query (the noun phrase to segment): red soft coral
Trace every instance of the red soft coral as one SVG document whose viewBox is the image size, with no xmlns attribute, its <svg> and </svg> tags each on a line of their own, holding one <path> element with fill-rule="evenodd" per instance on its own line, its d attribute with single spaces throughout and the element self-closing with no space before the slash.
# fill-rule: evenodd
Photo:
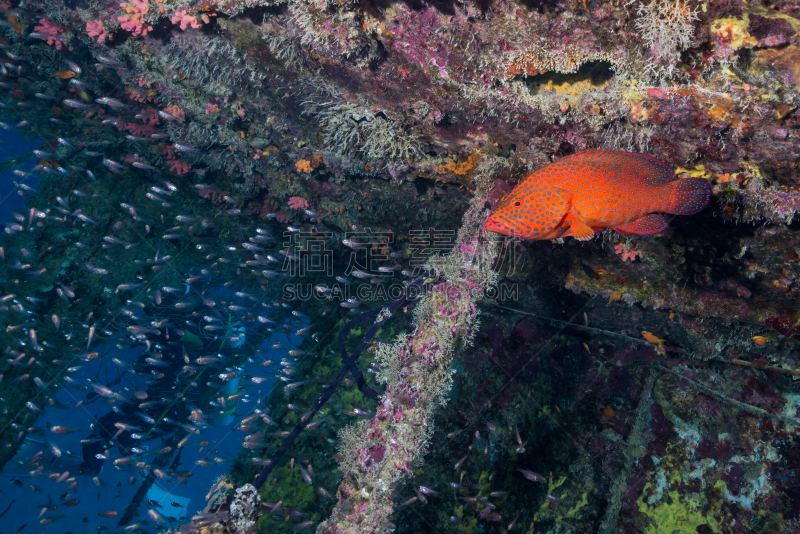
<svg viewBox="0 0 800 534">
<path fill-rule="evenodd" d="M 147 125 L 142 125 L 131 123 L 126 124 L 126 130 L 131 134 L 135 136 L 144 137 L 148 137 L 154 133 L 156 133 L 156 129 L 151 126 Z"/>
<path fill-rule="evenodd" d="M 615 252 L 622 255 L 622 261 L 630 260 L 632 262 L 634 261 L 639 253 L 631 248 L 625 245 L 620 244 L 615 246 Z"/>
<path fill-rule="evenodd" d="M 47 35 L 39 37 L 46 41 L 48 45 L 54 45 L 59 51 L 64 45 L 63 39 L 57 35 L 64 30 L 64 27 L 56 24 L 50 21 L 46 18 L 43 18 L 39 20 L 40 25 L 34 26 L 34 31 Z"/>
<path fill-rule="evenodd" d="M 160 118 L 158 114 L 152 110 L 142 110 L 141 113 L 143 122 L 148 125 L 153 126 L 160 124 Z"/>
<path fill-rule="evenodd" d="M 181 30 L 186 30 L 186 28 L 190 26 L 195 29 L 199 29 L 201 25 L 198 19 L 195 17 L 187 14 L 185 9 L 182 9 L 175 12 L 170 20 L 174 24 L 180 24 Z"/>
<path fill-rule="evenodd" d="M 98 43 L 103 43 L 107 37 L 107 33 L 101 20 L 89 20 L 86 25 L 86 30 L 90 38 L 96 38 Z"/>
<path fill-rule="evenodd" d="M 307 201 L 300 197 L 294 196 L 289 198 L 288 205 L 289 207 L 296 210 L 306 209 L 310 206 Z"/>
<path fill-rule="evenodd" d="M 146 93 L 142 93 L 134 90 L 127 86 L 123 89 L 126 97 L 137 102 L 144 103 L 153 100 L 155 94 Z"/>
<path fill-rule="evenodd" d="M 131 32 L 136 36 L 140 35 L 144 36 L 154 28 L 144 22 L 144 17 L 148 10 L 148 0 L 133 0 L 128 3 L 120 3 L 120 5 L 127 14 L 116 18 L 121 22 L 121 27 L 126 30 Z"/>
<path fill-rule="evenodd" d="M 190 169 L 189 165 L 183 161 L 179 159 L 169 159 L 168 164 L 171 172 L 178 175 L 182 175 L 188 173 Z"/>
<path fill-rule="evenodd" d="M 56 24 L 46 18 L 43 18 L 39 20 L 40 25 L 34 27 L 34 31 L 36 31 L 47 34 L 52 35 L 56 35 L 64 30 L 63 26 Z"/>
</svg>

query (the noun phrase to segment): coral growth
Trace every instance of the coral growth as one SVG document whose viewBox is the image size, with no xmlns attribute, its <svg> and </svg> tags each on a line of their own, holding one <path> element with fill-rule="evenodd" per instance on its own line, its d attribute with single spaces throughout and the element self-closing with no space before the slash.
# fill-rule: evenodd
<svg viewBox="0 0 800 534">
<path fill-rule="evenodd" d="M 243 533 L 250 532 L 255 526 L 260 514 L 260 499 L 257 489 L 249 483 L 236 489 L 230 507 L 229 518 L 232 523 L 233 531 Z"/>
<path fill-rule="evenodd" d="M 98 20 L 91 20 L 86 23 L 86 29 L 88 36 L 92 38 L 96 38 L 97 43 L 101 44 L 105 41 L 108 36 L 102 21 Z"/>
<path fill-rule="evenodd" d="M 638 33 L 649 47 L 651 55 L 650 61 L 647 66 L 647 70 L 657 79 L 666 79 L 672 77 L 675 73 L 680 53 L 691 45 L 694 32 L 693 23 L 698 20 L 697 9 L 684 0 L 651 0 L 640 2 L 637 7 L 637 17 L 635 24 Z"/>
<path fill-rule="evenodd" d="M 295 163 L 295 166 L 298 172 L 306 173 L 310 173 L 319 168 L 323 165 L 324 161 L 324 156 L 321 154 L 315 154 L 309 159 L 302 159 Z"/>
<path fill-rule="evenodd" d="M 159 115 L 151 109 L 143 109 L 140 114 L 143 116 L 142 120 L 146 125 L 151 126 L 158 126 L 161 122 Z"/>
<path fill-rule="evenodd" d="M 158 131 L 152 126 L 147 124 L 141 125 L 136 124 L 132 123 L 125 124 L 125 129 L 131 134 L 138 137 L 143 137 L 150 136 L 156 133 Z"/>
<path fill-rule="evenodd" d="M 295 166 L 298 172 L 309 173 L 313 171 L 310 161 L 306 160 L 301 160 L 297 162 L 296 162 Z"/>
<path fill-rule="evenodd" d="M 181 30 L 185 30 L 189 27 L 196 29 L 200 29 L 201 25 L 200 21 L 195 17 L 187 14 L 186 9 L 179 9 L 172 15 L 171 22 L 174 24 L 179 24 Z"/>
<path fill-rule="evenodd" d="M 188 173 L 191 167 L 182 160 L 175 158 L 169 158 L 167 160 L 170 171 L 177 175 L 182 175 Z"/>
<path fill-rule="evenodd" d="M 454 161 L 449 161 L 436 167 L 436 172 L 444 174 L 444 173 L 451 172 L 459 176 L 466 176 L 475 168 L 480 159 L 480 155 L 478 151 L 468 157 L 467 160 L 461 163 L 457 163 Z"/>
<path fill-rule="evenodd" d="M 163 111 L 168 114 L 180 120 L 182 120 L 185 116 L 184 112 L 176 105 L 166 107 Z"/>
<path fill-rule="evenodd" d="M 634 261 L 639 253 L 627 245 L 620 244 L 615 246 L 615 253 L 619 255 L 621 253 L 623 262 L 627 260 Z"/>
<path fill-rule="evenodd" d="M 293 196 L 288 201 L 288 206 L 293 209 L 298 210 L 305 209 L 309 207 L 308 202 L 304 199 L 299 197 Z"/>
<path fill-rule="evenodd" d="M 149 0 L 131 0 L 129 3 L 119 3 L 125 14 L 116 18 L 121 24 L 121 28 L 130 32 L 135 36 L 145 36 L 154 29 L 151 25 L 145 22 L 144 18 L 149 9 Z"/>
<path fill-rule="evenodd" d="M 45 35 L 41 36 L 40 39 L 45 40 L 48 45 L 55 46 L 59 51 L 64 45 L 64 39 L 58 35 L 65 30 L 65 27 L 54 23 L 46 18 L 41 18 L 39 21 L 39 25 L 34 25 L 34 31 Z"/>
<path fill-rule="evenodd" d="M 155 98 L 156 93 L 154 90 L 142 91 L 136 90 L 126 86 L 124 89 L 125 96 L 130 99 L 140 103 L 152 102 Z"/>
<path fill-rule="evenodd" d="M 325 143 L 330 150 L 342 158 L 356 155 L 366 161 L 384 165 L 418 159 L 422 156 L 422 149 L 418 135 L 404 127 L 398 120 L 390 118 L 384 113 L 374 114 L 354 104 L 346 103 L 326 105 L 316 112 L 319 120 L 325 131 Z"/>
</svg>

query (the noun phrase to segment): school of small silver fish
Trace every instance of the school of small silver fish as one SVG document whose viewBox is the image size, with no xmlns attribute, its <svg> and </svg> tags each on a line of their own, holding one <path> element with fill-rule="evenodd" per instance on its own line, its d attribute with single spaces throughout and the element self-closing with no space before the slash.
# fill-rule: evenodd
<svg viewBox="0 0 800 534">
<path fill-rule="evenodd" d="M 66 69 L 47 79 L 52 65 L 34 64 L 10 52 L 11 45 L 0 42 L 8 57 L 0 62 L 0 114 L 17 118 L 0 122 L 0 127 L 50 139 L 37 119 L 46 114 L 58 137 L 32 152 L 38 162 L 31 170 L 15 169 L 17 193 L 27 198 L 28 206 L 5 225 L 1 251 L 0 316 L 8 339 L 0 379 L 28 396 L 19 410 L 10 399 L 0 398 L 0 410 L 9 421 L 2 434 L 4 448 L 34 447 L 15 469 L 30 492 L 42 492 L 43 482 L 51 480 L 60 497 L 47 501 L 30 525 L 49 525 L 67 516 L 59 511 L 83 505 L 75 497 L 81 484 L 105 488 L 103 474 L 52 470 L 52 459 L 83 454 L 60 446 L 61 436 L 81 434 L 85 464 L 91 460 L 130 473 L 131 485 L 153 479 L 184 485 L 196 470 L 228 463 L 230 459 L 215 455 L 216 443 L 202 439 L 212 417 L 234 414 L 233 430 L 257 467 L 269 461 L 256 454 L 289 431 L 278 431 L 263 398 L 269 389 L 254 395 L 241 383 L 281 385 L 288 396 L 308 382 L 293 379 L 299 359 L 317 356 L 294 346 L 304 340 L 318 341 L 321 334 L 301 305 L 304 297 L 285 285 L 304 257 L 283 245 L 281 234 L 302 232 L 298 227 L 280 227 L 273 212 L 267 216 L 266 228 L 251 228 L 238 201 L 225 194 L 226 210 L 211 205 L 197 193 L 217 190 L 214 185 L 195 182 L 206 173 L 199 165 L 183 176 L 172 177 L 162 156 L 146 160 L 138 155 L 121 162 L 108 138 L 116 134 L 122 143 L 158 143 L 201 164 L 202 150 L 183 143 L 169 141 L 169 124 L 182 119 L 163 109 L 137 113 L 133 105 L 99 92 L 110 70 L 126 76 L 124 62 L 110 57 L 97 57 L 95 65 L 66 60 Z M 361 266 L 314 286 L 316 314 L 362 313 L 363 299 L 350 298 L 348 288 L 357 281 L 379 287 L 399 276 L 414 277 L 414 270 L 403 268 L 408 252 L 389 253 L 380 267 Z M 154 502 L 143 516 L 129 502 L 108 510 L 86 510 L 85 515 L 107 520 L 122 532 L 179 525 L 188 533 L 224 518 L 213 514 L 173 517 Z M 37 425 L 37 418 L 50 408 L 75 412 L 97 402 L 106 404 L 108 417 L 87 417 L 84 426 Z M 314 525 L 294 507 L 264 503 L 264 509 L 278 519 L 295 520 L 298 531 Z M 118 132 L 124 124 L 155 123 L 154 113 L 166 127 L 146 137 Z M 354 224 L 349 230 L 366 237 L 348 237 L 341 242 L 352 250 L 374 246 L 368 231 Z M 192 466 L 182 466 L 176 460 L 185 446 L 208 452 Z M 116 184 L 133 174 L 140 186 L 121 193 Z M 304 482 L 313 484 L 313 465 L 298 466 Z M 136 444 L 160 436 L 164 446 L 152 448 Z M 321 227 L 322 215 L 308 208 L 304 215 Z M 308 433 L 321 426 L 327 417 L 323 416 L 307 425 Z M 81 378 L 88 369 L 102 369 L 97 379 Z M 371 414 L 357 408 L 343 413 L 352 418 Z M 57 391 L 69 391 L 69 405 L 55 398 Z M 127 386 L 135 377 L 146 382 L 142 389 Z M 320 485 L 317 493 L 329 501 L 332 495 Z M 96 455 L 86 460 L 86 448 L 96 447 Z M 52 266 L 54 257 L 65 258 L 59 269 Z M 238 235 L 219 235 L 234 226 Z M 240 384 L 227 392 L 225 385 Z"/>
</svg>

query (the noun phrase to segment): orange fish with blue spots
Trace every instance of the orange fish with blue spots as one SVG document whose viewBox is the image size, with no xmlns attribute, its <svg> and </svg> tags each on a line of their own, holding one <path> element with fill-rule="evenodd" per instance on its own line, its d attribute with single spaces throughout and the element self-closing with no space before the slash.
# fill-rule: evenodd
<svg viewBox="0 0 800 534">
<path fill-rule="evenodd" d="M 589 150 L 572 155 L 536 171 L 517 186 L 496 205 L 484 226 L 487 230 L 510 236 L 516 236 L 530 240 L 552 239 L 572 236 L 579 240 L 590 240 L 596 232 L 609 228 L 621 233 L 652 235 L 667 229 L 667 221 L 662 214 L 691 215 L 701 211 L 709 202 L 711 187 L 707 180 L 698 178 L 675 178 L 673 168 L 654 157 L 639 153 Z"/>
</svg>

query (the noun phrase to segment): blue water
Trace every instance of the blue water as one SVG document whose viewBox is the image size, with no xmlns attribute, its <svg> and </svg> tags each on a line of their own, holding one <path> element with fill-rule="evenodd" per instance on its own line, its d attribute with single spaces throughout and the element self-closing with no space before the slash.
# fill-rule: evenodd
<svg viewBox="0 0 800 534">
<path fill-rule="evenodd" d="M 13 511 L 3 517 L 3 530 L 28 531 L 35 526 L 36 532 L 63 533 L 65 528 L 89 532 L 101 528 L 114 528 L 145 481 L 142 470 L 132 463 L 116 466 L 112 461 L 131 453 L 113 447 L 106 449 L 107 457 L 100 474 L 78 474 L 81 461 L 81 440 L 87 438 L 89 425 L 110 411 L 112 404 L 97 396 L 87 402 L 89 390 L 80 391 L 69 385 L 52 385 L 30 400 L 44 409 L 34 426 L 41 430 L 57 425 L 70 427 L 82 431 L 60 435 L 47 432 L 28 437 L 25 444 L 3 470 L 0 480 L 0 512 L 11 504 Z M 155 481 L 137 508 L 130 523 L 149 522 L 148 510 L 155 509 L 169 520 L 166 525 L 141 525 L 142 532 L 154 532 L 186 523 L 206 506 L 206 495 L 218 477 L 229 471 L 235 458 L 241 451 L 245 434 L 236 428 L 257 408 L 269 412 L 264 402 L 275 382 L 276 365 L 260 366 L 265 359 L 278 361 L 285 356 L 285 350 L 270 349 L 271 344 L 280 343 L 288 348 L 298 345 L 301 338 L 277 333 L 271 338 L 265 340 L 244 366 L 239 367 L 241 376 L 272 376 L 271 380 L 257 384 L 245 379 L 238 382 L 238 390 L 245 395 L 230 417 L 220 426 L 207 425 L 184 446 L 175 472 L 191 472 L 191 476 L 180 482 L 177 475 Z M 73 384 L 113 382 L 121 372 L 124 376 L 125 392 L 146 391 L 147 376 L 130 374 L 109 361 L 113 356 L 132 363 L 142 356 L 143 348 L 122 352 L 114 348 L 115 338 L 96 348 L 104 357 L 95 359 L 78 371 L 68 375 Z M 68 474 L 63 482 L 33 475 L 25 463 L 39 452 L 43 452 L 44 473 Z M 148 463 L 157 457 L 155 453 L 172 433 L 165 436 L 140 440 L 136 446 L 153 452 L 136 459 Z M 48 504 L 48 498 L 59 504 L 57 512 L 41 512 Z M 59 518 L 46 526 L 37 524 L 40 518 Z M 108 518 L 96 514 L 114 510 L 120 515 Z M 179 450 L 172 450 L 167 465 L 172 464 Z M 215 411 L 209 406 L 200 406 L 208 416 Z M 196 461 L 211 460 L 211 465 L 201 466 Z M 74 500 L 80 501 L 72 507 L 62 503 Z M 53 399 L 55 406 L 45 404 L 48 397 Z M 180 437 L 187 434 L 181 429 L 176 429 Z M 161 428 L 176 428 L 162 422 Z M 54 447 L 60 451 L 60 456 L 54 455 Z M 142 423 L 140 427 L 145 430 L 150 426 Z M 219 422 L 207 417 L 209 423 Z"/>
<path fill-rule="evenodd" d="M 7 221 L 11 216 L 11 211 L 23 209 L 26 199 L 14 182 L 22 182 L 35 189 L 38 184 L 38 180 L 18 176 L 9 171 L 0 174 L 0 221 Z M 5 130 L 0 128 L 0 158 L 21 157 L 42 144 L 40 140 L 25 140 L 20 137 L 18 129 Z M 26 172 L 30 172 L 36 164 L 36 159 L 32 157 L 21 163 L 17 168 Z"/>
</svg>

